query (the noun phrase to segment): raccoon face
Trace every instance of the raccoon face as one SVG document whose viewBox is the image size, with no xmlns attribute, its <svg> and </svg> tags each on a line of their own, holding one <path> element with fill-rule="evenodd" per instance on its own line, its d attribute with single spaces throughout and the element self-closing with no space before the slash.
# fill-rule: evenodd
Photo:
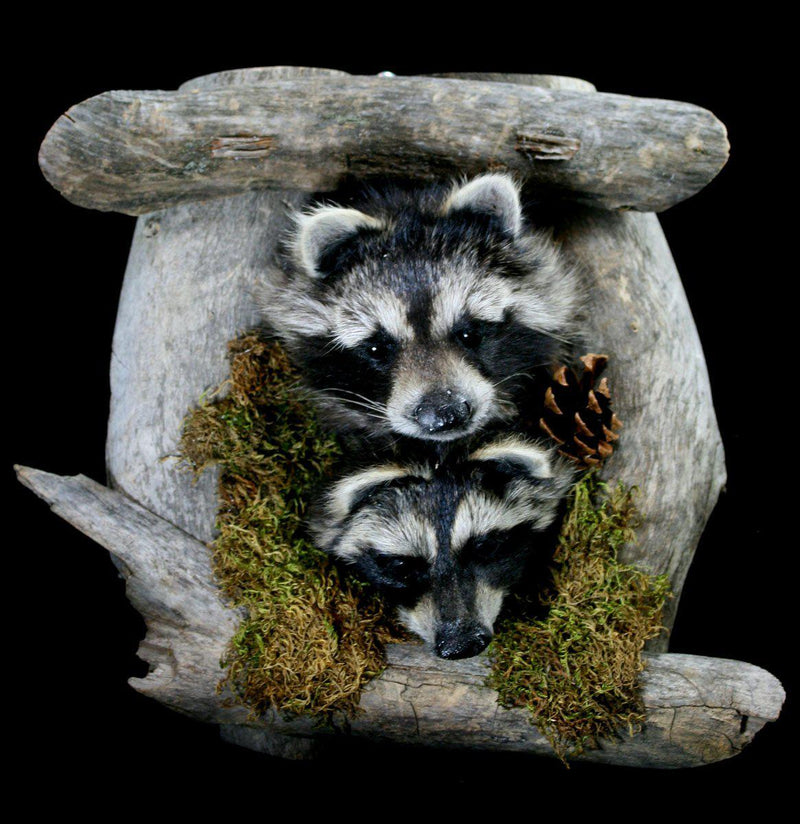
<svg viewBox="0 0 800 824">
<path fill-rule="evenodd" d="M 553 522 L 558 507 L 572 481 L 573 471 L 538 445 L 514 436 L 497 440 L 473 452 L 466 461 L 447 466 L 386 464 L 357 472 L 336 482 L 317 504 L 310 528 L 319 547 L 356 570 L 357 574 L 373 584 L 395 603 L 402 623 L 429 644 L 437 656 L 454 659 L 474 656 L 483 650 L 492 638 L 494 624 L 508 590 L 518 582 L 531 556 L 542 546 L 542 532 Z"/>
<path fill-rule="evenodd" d="M 578 303 L 575 276 L 562 262 L 554 244 L 540 235 L 524 231 L 519 192 L 510 177 L 491 173 L 450 189 L 376 196 L 360 210 L 325 206 L 298 217 L 289 274 L 265 286 L 261 298 L 265 318 L 297 360 L 323 412 L 338 429 L 438 441 L 460 440 L 494 421 L 515 415 L 515 399 L 536 367 L 551 363 L 572 331 Z"/>
</svg>

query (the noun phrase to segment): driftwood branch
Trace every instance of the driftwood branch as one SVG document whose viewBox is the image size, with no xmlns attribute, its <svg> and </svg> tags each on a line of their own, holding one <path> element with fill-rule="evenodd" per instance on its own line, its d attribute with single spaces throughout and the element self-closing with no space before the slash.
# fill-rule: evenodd
<svg viewBox="0 0 800 824">
<path fill-rule="evenodd" d="M 247 713 L 241 708 L 231 711 L 222 708 L 216 690 L 220 677 L 220 662 L 239 622 L 238 614 L 224 605 L 213 579 L 207 546 L 125 496 L 82 476 L 67 478 L 23 467 L 16 467 L 19 480 L 49 504 L 54 512 L 109 551 L 126 580 L 126 594 L 131 603 L 146 620 L 148 632 L 139 649 L 139 656 L 150 664 L 151 670 L 146 678 L 130 681 L 136 689 L 171 707 L 203 720 L 243 720 Z"/>
<path fill-rule="evenodd" d="M 226 739 L 265 752 L 294 755 L 307 753 L 313 724 L 307 719 L 293 721 L 275 716 L 254 721 L 242 706 L 231 706 L 214 690 L 221 676 L 219 664 L 240 617 L 220 602 L 204 545 L 129 499 L 82 476 L 64 477 L 20 467 L 19 479 L 49 504 L 55 512 L 110 550 L 126 578 L 128 597 L 146 619 L 149 632 L 138 653 L 154 667 L 146 679 L 130 679 L 135 689 L 195 717 L 222 725 Z M 779 682 L 768 672 L 746 663 L 684 655 L 648 654 L 642 693 L 647 721 L 640 733 L 605 742 L 580 757 L 585 760 L 652 767 L 687 767 L 734 756 L 766 722 L 778 717 L 785 695 Z M 405 644 L 388 647 L 388 668 L 364 690 L 358 715 L 348 725 L 351 734 L 406 744 L 552 753 L 551 745 L 532 723 L 526 710 L 499 708 L 496 693 L 485 685 L 489 665 L 485 656 L 459 661 L 436 660 L 421 645 Z"/>
<path fill-rule="evenodd" d="M 687 767 L 717 761 L 736 755 L 765 723 L 776 718 L 785 696 L 778 680 L 760 668 L 740 662 L 677 654 L 648 654 L 642 682 L 642 695 L 647 721 L 640 733 L 630 736 L 624 731 L 617 741 L 603 741 L 598 749 L 589 750 L 580 758 L 595 762 L 654 767 Z M 457 663 L 440 661 L 425 653 L 420 647 L 398 646 L 389 648 L 389 669 L 369 686 L 360 705 L 366 712 L 353 723 L 354 733 L 405 743 L 420 741 L 430 744 L 532 752 L 546 755 L 552 751 L 550 744 L 532 723 L 526 710 L 498 708 L 495 694 L 484 685 L 489 662 L 482 656 Z"/>
<path fill-rule="evenodd" d="M 39 163 L 47 179 L 64 197 L 81 206 L 138 215 L 182 203 L 234 195 L 257 189 L 333 190 L 344 176 L 398 175 L 427 179 L 482 172 L 489 168 L 504 168 L 552 193 L 608 209 L 663 210 L 694 194 L 714 178 L 729 156 L 725 128 L 710 112 L 688 103 L 580 91 L 577 83 L 555 88 L 443 77 L 370 77 L 308 72 L 289 78 L 286 72 L 251 71 L 213 82 L 201 82 L 177 91 L 109 91 L 74 106 L 55 123 L 42 144 Z"/>
</svg>

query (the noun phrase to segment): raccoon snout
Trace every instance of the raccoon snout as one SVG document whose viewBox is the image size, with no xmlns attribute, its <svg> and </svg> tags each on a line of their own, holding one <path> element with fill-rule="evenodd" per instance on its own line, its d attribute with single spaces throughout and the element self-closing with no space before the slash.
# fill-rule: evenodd
<svg viewBox="0 0 800 824">
<path fill-rule="evenodd" d="M 457 620 L 443 623 L 437 630 L 434 645 L 435 652 L 439 657 L 447 659 L 461 659 L 475 656 L 487 647 L 492 637 L 492 632 L 479 623 L 472 621 Z"/>
<path fill-rule="evenodd" d="M 471 418 L 472 408 L 468 401 L 448 390 L 427 395 L 423 398 L 421 403 L 414 409 L 413 418 L 421 428 L 431 433 L 441 432 L 460 428 Z"/>
</svg>

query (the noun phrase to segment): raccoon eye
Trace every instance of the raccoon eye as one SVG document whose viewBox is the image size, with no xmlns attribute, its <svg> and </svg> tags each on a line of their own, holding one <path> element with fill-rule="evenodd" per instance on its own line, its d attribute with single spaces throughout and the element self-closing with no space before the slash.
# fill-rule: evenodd
<svg viewBox="0 0 800 824">
<path fill-rule="evenodd" d="M 484 535 L 472 537 L 465 548 L 467 550 L 470 560 L 480 563 L 486 563 L 491 561 L 501 555 L 504 547 L 504 542 L 496 535 L 490 533 Z"/>
<path fill-rule="evenodd" d="M 467 562 L 488 565 L 505 561 L 516 555 L 525 553 L 527 549 L 527 543 L 522 535 L 508 534 L 497 531 L 478 536 L 473 536 L 463 548 L 461 554 Z"/>
<path fill-rule="evenodd" d="M 412 570 L 412 566 L 411 559 L 400 556 L 390 555 L 376 554 L 376 562 L 383 573 L 399 580 L 408 577 Z"/>
<path fill-rule="evenodd" d="M 464 330 L 459 333 L 459 340 L 461 343 L 469 348 L 476 348 L 481 341 L 481 337 L 475 330 Z"/>
<path fill-rule="evenodd" d="M 424 576 L 426 563 L 423 559 L 418 557 L 389 554 L 373 551 L 371 554 L 379 574 L 380 584 L 392 588 L 403 588 L 410 587 Z"/>
<path fill-rule="evenodd" d="M 360 346 L 359 351 L 362 356 L 369 361 L 377 365 L 386 365 L 393 359 L 396 348 L 394 341 L 386 333 L 378 332 L 363 342 Z"/>
<path fill-rule="evenodd" d="M 454 328 L 453 333 L 456 342 L 468 349 L 473 350 L 478 348 L 486 336 L 489 330 L 486 322 L 475 320 L 464 320 Z"/>
</svg>

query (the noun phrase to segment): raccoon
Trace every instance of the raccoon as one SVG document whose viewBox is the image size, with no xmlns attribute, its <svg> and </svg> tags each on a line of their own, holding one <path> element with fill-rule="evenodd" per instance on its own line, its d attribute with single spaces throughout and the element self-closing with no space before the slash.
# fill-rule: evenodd
<svg viewBox="0 0 800 824">
<path fill-rule="evenodd" d="M 482 445 L 458 462 L 389 463 L 374 465 L 346 475 L 330 486 L 312 508 L 308 531 L 321 549 L 351 567 L 397 605 L 399 619 L 407 628 L 428 643 L 437 656 L 450 660 L 478 655 L 491 641 L 495 621 L 508 591 L 519 582 L 529 562 L 540 553 L 546 559 L 554 541 L 546 534 L 575 476 L 572 467 L 545 448 L 518 435 L 506 435 Z"/>
<path fill-rule="evenodd" d="M 398 188 L 371 193 L 358 209 L 323 204 L 297 216 L 283 272 L 274 276 L 261 290 L 260 301 L 267 327 L 283 342 L 300 368 L 327 423 L 341 434 L 392 441 L 407 438 L 442 444 L 463 439 L 490 426 L 515 419 L 536 370 L 554 362 L 575 334 L 581 299 L 578 274 L 565 262 L 549 234 L 526 229 L 518 184 L 508 175 L 491 173 L 463 183 L 412 190 Z"/>
</svg>

